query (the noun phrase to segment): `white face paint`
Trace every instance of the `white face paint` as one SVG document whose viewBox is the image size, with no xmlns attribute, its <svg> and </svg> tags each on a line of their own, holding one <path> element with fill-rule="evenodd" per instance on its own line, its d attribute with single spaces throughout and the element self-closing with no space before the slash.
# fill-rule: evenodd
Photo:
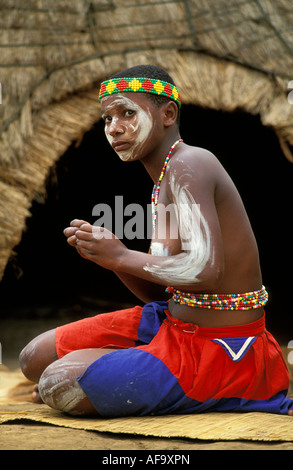
<svg viewBox="0 0 293 470">
<path fill-rule="evenodd" d="M 211 244 L 211 237 L 208 225 L 193 197 L 187 187 L 187 184 L 180 186 L 180 180 L 176 180 L 174 173 L 170 175 L 170 183 L 171 189 L 177 209 L 178 227 L 183 251 L 182 256 L 171 257 L 163 261 L 161 265 L 148 265 L 144 266 L 144 270 L 150 272 L 156 276 L 165 279 L 166 284 L 176 287 L 176 284 L 192 284 L 199 281 L 198 276 L 204 269 L 210 259 L 213 259 Z"/>
<path fill-rule="evenodd" d="M 117 94 L 111 105 L 107 106 L 104 114 L 106 115 L 112 111 L 111 122 L 105 126 L 105 134 L 111 146 L 115 145 L 115 141 L 125 142 L 125 149 L 117 147 L 117 149 L 113 148 L 119 156 L 121 160 L 126 161 L 133 160 L 137 154 L 143 147 L 153 128 L 154 124 L 150 111 L 144 109 L 125 95 L 121 94 Z M 121 123 L 118 116 L 114 111 L 117 106 L 123 107 L 126 110 L 133 111 L 134 113 L 132 118 L 125 119 Z M 118 135 L 111 135 L 111 129 L 115 126 L 119 126 L 120 134 Z"/>
</svg>

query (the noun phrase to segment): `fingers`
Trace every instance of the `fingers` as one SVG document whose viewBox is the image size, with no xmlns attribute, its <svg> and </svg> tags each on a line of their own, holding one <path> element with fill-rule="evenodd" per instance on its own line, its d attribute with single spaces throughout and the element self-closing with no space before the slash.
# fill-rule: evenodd
<svg viewBox="0 0 293 470">
<path fill-rule="evenodd" d="M 86 221 L 78 219 L 74 219 L 74 220 L 70 222 L 70 226 L 73 227 L 79 227 L 84 224 L 86 224 L 91 225 Z"/>
<path fill-rule="evenodd" d="M 63 231 L 63 232 L 65 236 L 70 237 L 75 234 L 75 233 L 77 229 L 78 228 L 68 227 Z"/>
<path fill-rule="evenodd" d="M 77 230 L 81 230 L 85 231 L 90 232 L 92 231 L 92 227 L 89 223 L 81 221 L 78 221 L 82 223 L 77 223 L 73 225 L 72 226 L 72 221 L 69 228 L 68 226 L 63 232 L 66 236 L 71 236 L 76 233 Z"/>
<path fill-rule="evenodd" d="M 115 239 L 116 237 L 113 233 L 104 227 L 98 226 L 93 226 L 92 229 L 93 236 L 96 240 L 107 239 Z"/>
<path fill-rule="evenodd" d="M 70 227 L 67 227 L 63 232 L 64 234 L 67 238 L 67 242 L 72 246 L 76 247 L 77 237 L 75 232 L 79 231 L 79 235 L 78 238 L 82 238 L 81 232 L 85 231 L 86 232 L 90 233 L 92 231 L 92 227 L 89 223 L 82 220 L 75 219 L 70 223 Z"/>
<path fill-rule="evenodd" d="M 67 238 L 67 242 L 70 246 L 75 247 L 76 247 L 76 238 L 75 233 L 77 229 L 78 228 L 68 227 L 63 232 L 64 234 Z"/>
<path fill-rule="evenodd" d="M 78 219 L 74 219 L 70 224 L 70 226 L 64 229 L 63 233 L 67 237 L 67 241 L 69 245 L 76 248 L 80 255 L 86 258 L 87 256 L 87 252 L 92 252 L 94 248 L 95 242 L 105 239 L 116 239 L 115 235 L 104 227 L 94 226 L 85 221 Z"/>
<path fill-rule="evenodd" d="M 84 230 L 84 226 L 80 226 L 82 227 L 75 232 L 75 236 L 78 242 L 78 240 L 81 240 L 90 241 L 93 239 L 91 227 L 90 226 L 90 230 Z"/>
</svg>

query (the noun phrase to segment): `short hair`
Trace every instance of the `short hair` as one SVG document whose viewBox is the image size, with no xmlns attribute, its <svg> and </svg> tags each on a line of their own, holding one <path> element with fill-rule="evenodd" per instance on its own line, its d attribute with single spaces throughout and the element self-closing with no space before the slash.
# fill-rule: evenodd
<svg viewBox="0 0 293 470">
<path fill-rule="evenodd" d="M 172 77 L 163 69 L 157 66 L 153 65 L 138 65 L 126 69 L 111 76 L 110 79 L 117 78 L 125 78 L 123 77 L 132 78 L 143 78 L 156 79 L 167 82 L 175 86 L 176 85 Z M 147 98 L 152 101 L 152 103 L 159 107 L 163 104 L 167 103 L 171 100 L 167 97 L 149 93 L 146 93 Z M 180 123 L 180 109 L 177 103 L 176 104 L 178 109 L 177 124 L 179 127 Z"/>
</svg>

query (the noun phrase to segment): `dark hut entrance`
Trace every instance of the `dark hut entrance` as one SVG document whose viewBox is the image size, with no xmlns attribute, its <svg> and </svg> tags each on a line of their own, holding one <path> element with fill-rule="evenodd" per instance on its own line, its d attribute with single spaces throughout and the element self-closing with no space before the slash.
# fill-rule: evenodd
<svg viewBox="0 0 293 470">
<path fill-rule="evenodd" d="M 92 214 L 93 207 L 99 203 L 114 204 L 115 196 L 123 195 L 124 206 L 134 202 L 146 206 L 150 201 L 152 183 L 140 163 L 122 163 L 109 147 L 103 133 L 103 123 L 99 122 L 85 136 L 79 148 L 72 145 L 59 161 L 47 184 L 48 197 L 45 204 L 33 203 L 32 216 L 27 222 L 27 229 L 20 244 L 15 250 L 17 254 L 17 263 L 9 263 L 0 286 L 3 313 L 18 315 L 58 314 L 61 308 L 89 311 L 111 308 L 138 301 L 124 287 L 114 275 L 79 257 L 73 248 L 68 246 L 62 232 L 72 218 L 82 218 L 93 223 L 96 219 Z M 290 206 L 292 166 L 282 154 L 277 138 L 273 131 L 262 126 L 259 118 L 241 112 L 229 113 L 207 110 L 193 106 L 183 106 L 181 132 L 185 142 L 207 148 L 216 154 L 235 182 L 246 206 L 259 246 L 264 282 L 272 296 L 267 309 L 267 322 L 270 329 L 278 334 L 292 331 L 292 320 L 289 315 L 288 294 L 291 290 L 291 281 L 286 268 L 291 268 L 292 258 L 285 248 L 291 246 L 290 231 Z M 124 241 L 130 247 L 141 250 L 147 249 L 147 240 Z"/>
</svg>

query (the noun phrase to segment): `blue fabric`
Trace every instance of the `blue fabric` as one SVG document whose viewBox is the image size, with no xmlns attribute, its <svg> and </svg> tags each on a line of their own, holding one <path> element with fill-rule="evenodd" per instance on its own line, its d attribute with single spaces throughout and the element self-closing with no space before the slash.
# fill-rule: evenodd
<svg viewBox="0 0 293 470">
<path fill-rule="evenodd" d="M 125 416 L 132 415 L 143 416 L 161 410 L 168 410 L 174 401 L 176 402 L 181 399 L 184 394 L 176 379 L 162 361 L 146 351 L 131 348 L 124 350 L 117 350 L 103 356 L 88 367 L 84 374 L 78 379 L 79 383 L 86 394 L 101 416 Z"/>
<path fill-rule="evenodd" d="M 288 414 L 288 410 L 292 408 L 292 400 L 286 398 L 287 391 L 283 391 L 266 400 L 248 400 L 240 398 L 231 398 L 211 399 L 203 403 L 187 397 L 176 379 L 162 361 L 146 351 L 131 348 L 126 350 L 117 350 L 103 356 L 88 367 L 84 374 L 78 380 L 80 385 L 100 415 L 106 417 L 157 415 L 168 414 L 180 414 L 210 412 L 265 412 L 281 414 Z"/>
<path fill-rule="evenodd" d="M 168 303 L 163 301 L 159 301 L 155 302 L 152 302 L 145 305 L 142 310 L 140 324 L 138 330 L 138 341 L 136 342 L 136 346 L 145 344 L 149 344 L 150 342 L 158 332 L 160 328 L 162 323 L 166 317 L 165 310 L 169 309 L 168 308 Z"/>
<path fill-rule="evenodd" d="M 251 400 L 233 397 L 213 398 L 202 403 L 187 396 L 176 378 L 162 360 L 144 349 L 131 348 L 118 350 L 104 355 L 89 366 L 82 376 L 78 378 L 78 382 L 99 414 L 104 417 L 137 416 L 171 414 L 198 413 L 218 411 L 223 412 L 267 412 L 281 414 L 288 414 L 288 410 L 292 408 L 292 400 L 286 398 L 287 390 L 282 391 L 267 400 Z M 138 333 L 137 346 L 150 343 L 157 334 L 166 316 L 165 311 L 168 307 L 167 302 L 153 302 L 143 306 Z M 238 361 L 245 355 L 256 338 L 252 337 L 215 338 L 210 340 L 221 345 L 233 361 Z M 173 350 L 167 357 L 172 361 Z"/>
</svg>

